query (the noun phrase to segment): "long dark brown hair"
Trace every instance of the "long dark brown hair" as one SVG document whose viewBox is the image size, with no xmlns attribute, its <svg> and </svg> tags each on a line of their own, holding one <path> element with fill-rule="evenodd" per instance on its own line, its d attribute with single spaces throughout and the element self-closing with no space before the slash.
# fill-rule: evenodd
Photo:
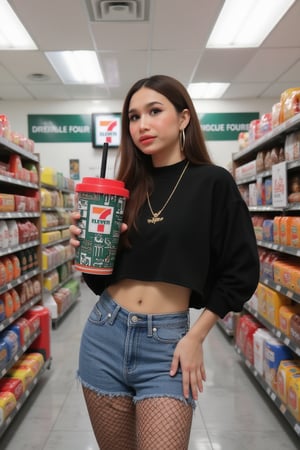
<svg viewBox="0 0 300 450">
<path fill-rule="evenodd" d="M 130 198 L 127 203 L 125 211 L 124 221 L 128 226 L 128 232 L 135 223 L 135 219 L 140 208 L 145 201 L 147 192 L 151 187 L 151 180 L 150 169 L 152 165 L 152 160 L 150 155 L 143 154 L 134 144 L 129 131 L 129 115 L 128 117 L 129 105 L 132 97 L 140 88 L 145 87 L 154 90 L 166 97 L 174 106 L 177 112 L 181 113 L 184 109 L 188 109 L 190 113 L 190 120 L 188 125 L 185 129 L 185 138 L 184 153 L 187 160 L 196 165 L 203 164 L 212 164 L 201 129 L 199 120 L 192 101 L 185 87 L 177 80 L 169 76 L 161 75 L 155 75 L 148 78 L 141 79 L 134 84 L 129 91 L 124 101 L 122 113 L 122 126 L 121 141 L 118 154 L 119 166 L 117 178 L 123 181 L 130 192 Z"/>
</svg>

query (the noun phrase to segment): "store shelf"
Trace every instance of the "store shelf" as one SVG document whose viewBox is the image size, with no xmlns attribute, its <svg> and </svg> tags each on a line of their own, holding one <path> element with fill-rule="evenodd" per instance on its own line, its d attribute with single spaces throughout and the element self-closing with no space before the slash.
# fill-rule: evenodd
<svg viewBox="0 0 300 450">
<path fill-rule="evenodd" d="M 27 311 L 39 302 L 41 301 L 42 297 L 41 295 L 37 295 L 31 299 L 26 302 L 23 306 L 21 306 L 19 310 L 14 313 L 11 317 L 7 318 L 0 322 L 0 332 L 4 330 L 6 327 L 10 325 Z"/>
<path fill-rule="evenodd" d="M 41 227 L 40 196 L 40 182 L 34 183 L 12 176 L 11 164 L 16 160 L 23 170 L 30 163 L 30 168 L 20 174 L 24 178 L 38 181 L 39 165 L 39 155 L 34 154 L 0 136 L 0 160 L 6 167 L 4 174 L 0 174 L 1 191 L 14 197 L 15 211 L 1 211 L 0 219 L 7 223 L 14 221 L 18 228 L 18 234 L 15 234 L 15 240 L 10 243 L 17 242 L 17 235 L 21 243 L 0 249 L 0 258 L 14 256 L 18 258 L 21 270 L 21 274 L 12 280 L 4 282 L 0 288 L 0 295 L 4 294 L 13 289 L 20 287 L 31 280 L 36 282 L 35 292 L 28 289 L 26 295 L 22 297 L 22 302 L 26 300 L 13 314 L 0 322 L 0 332 L 11 326 L 27 312 L 42 302 L 42 273 L 40 269 L 41 261 L 41 244 L 40 237 Z M 0 425 L 0 437 L 12 422 L 14 418 L 23 405 L 38 382 L 42 374 L 51 362 L 47 361 L 37 376 L 17 403 L 16 407 L 6 420 Z M 48 327 L 44 325 L 33 333 L 23 346 L 19 346 L 17 353 L 11 359 L 0 372 L 0 378 L 5 376 L 32 344 L 40 335 L 40 333 Z M 27 229 L 18 226 L 26 222 L 30 222 L 33 230 L 31 236 L 34 240 L 24 242 Z M 16 176 L 19 174 L 19 167 L 15 169 Z M 18 203 L 16 200 L 18 196 L 21 196 Z M 27 260 L 23 265 L 23 259 Z M 29 266 L 32 270 L 26 270 Z M 14 294 L 18 294 L 18 288 Z M 50 320 L 49 322 L 49 333 L 50 331 Z M 19 301 L 21 302 L 21 293 Z"/>
<path fill-rule="evenodd" d="M 17 278 L 18 279 L 13 280 L 0 288 L 0 294 L 1 294 L 11 289 L 16 287 L 26 281 L 41 273 L 40 269 L 34 269 L 24 274 Z"/>
<path fill-rule="evenodd" d="M 7 374 L 9 370 L 13 367 L 20 358 L 28 349 L 34 341 L 40 334 L 40 330 L 36 330 L 30 337 L 26 342 L 18 351 L 11 361 L 9 361 L 7 365 L 1 370 L 0 374 L 0 378 Z"/>
<path fill-rule="evenodd" d="M 281 245 L 282 244 L 276 244 L 272 242 L 258 240 L 257 243 L 258 246 L 282 253 L 292 255 L 298 257 L 300 257 L 300 248 L 293 247 Z"/>
<path fill-rule="evenodd" d="M 80 291 L 75 298 L 73 298 L 71 302 L 65 310 L 60 314 L 59 314 L 57 318 L 52 318 L 52 326 L 55 330 L 56 329 L 71 310 L 75 307 L 80 296 Z"/>
<path fill-rule="evenodd" d="M 25 158 L 35 162 L 39 162 L 39 158 L 38 155 L 36 155 L 24 149 L 10 141 L 5 138 L 0 136 L 0 156 L 4 153 L 15 153 Z"/>
<path fill-rule="evenodd" d="M 59 244 L 69 243 L 70 237 L 65 231 L 69 229 L 70 224 L 68 220 L 63 216 L 66 220 L 63 224 L 59 217 L 63 213 L 69 213 L 73 210 L 74 196 L 74 189 L 65 188 L 71 186 L 70 181 L 60 174 L 60 180 L 57 185 L 45 183 L 45 177 L 42 176 L 41 188 L 51 192 L 50 196 L 45 194 L 42 204 L 42 219 L 43 226 L 41 231 L 46 234 L 42 237 L 42 242 L 51 239 L 51 242 L 46 242 L 42 244 L 42 250 L 51 248 Z M 43 288 L 45 303 L 49 310 L 51 315 L 52 328 L 57 328 L 64 318 L 72 309 L 76 303 L 76 299 L 71 300 L 67 307 L 64 308 L 61 314 L 56 314 L 59 307 L 56 303 L 55 294 L 60 289 L 64 287 L 67 283 L 75 278 L 73 267 L 71 267 L 68 276 L 50 289 Z M 69 251 L 63 260 L 58 262 L 43 270 L 44 277 L 61 266 L 69 263 L 73 261 L 76 254 L 69 256 Z M 49 232 L 61 232 L 61 238 L 57 239 L 59 236 L 51 236 Z M 60 225 L 54 226 L 46 226 L 50 223 L 60 223 Z M 55 169 L 51 169 L 53 176 L 53 180 L 55 180 Z M 57 222 L 54 221 L 54 216 L 57 216 Z M 49 218 L 46 216 L 49 212 Z M 75 184 L 72 181 L 72 186 Z"/>
<path fill-rule="evenodd" d="M 233 154 L 233 161 L 238 161 L 243 160 L 262 149 L 268 148 L 272 148 L 273 144 L 283 143 L 286 135 L 292 132 L 300 129 L 300 114 L 298 114 L 286 121 L 281 124 L 262 137 L 256 140 L 243 150 Z"/>
<path fill-rule="evenodd" d="M 261 158 L 265 158 L 268 150 L 269 152 L 274 148 L 284 148 L 286 136 L 293 132 L 300 130 L 300 114 L 298 114 L 287 121 L 281 124 L 260 138 L 251 143 L 247 148 L 234 154 L 232 159 L 234 171 L 241 165 L 249 163 L 249 169 L 253 168 L 253 162 L 256 160 L 258 152 L 261 152 Z M 283 192 L 289 194 L 289 182 L 292 176 L 300 176 L 300 159 L 290 161 L 286 161 L 283 167 L 286 172 L 282 178 L 284 183 L 281 187 L 282 201 L 283 207 L 275 207 L 272 205 L 260 205 L 248 207 L 252 215 L 259 215 L 270 220 L 276 216 L 300 216 L 300 203 L 290 203 L 286 205 Z M 296 421 L 294 417 L 274 391 L 270 387 L 245 356 L 238 347 L 235 347 L 249 370 L 253 375 L 263 389 L 296 432 L 300 437 L 300 423 Z M 244 304 L 244 310 L 253 317 L 275 337 L 286 346 L 290 348 L 299 358 L 300 355 L 300 348 L 299 344 L 286 335 L 279 329 L 259 314 L 259 312 L 251 306 L 251 302 Z M 251 190 L 247 185 L 256 183 L 258 189 L 257 202 L 261 201 L 264 193 L 262 186 L 266 189 L 265 178 L 272 178 L 273 172 L 273 168 L 259 172 L 254 175 L 255 166 L 252 175 L 238 180 L 237 184 L 243 195 L 247 196 L 247 189 L 249 194 L 255 195 L 255 189 Z M 257 240 L 257 246 L 280 254 L 278 258 L 282 257 L 295 263 L 300 256 L 300 248 L 292 247 L 261 240 Z M 273 279 L 263 275 L 259 282 L 267 286 L 274 291 L 287 297 L 292 300 L 292 304 L 300 303 L 300 293 L 297 293 L 277 283 Z M 251 203 L 255 203 L 255 199 Z"/>
<path fill-rule="evenodd" d="M 237 352 L 249 371 L 254 377 L 263 390 L 273 402 L 276 407 L 291 426 L 297 435 L 300 436 L 300 422 L 298 422 L 278 396 L 270 387 L 262 376 L 258 372 L 256 369 L 250 362 L 243 354 L 239 348 L 240 347 L 234 346 Z"/>
<path fill-rule="evenodd" d="M 32 247 L 37 246 L 41 243 L 40 242 L 39 240 L 34 240 L 32 241 L 31 241 L 11 247 L 3 248 L 0 249 L 0 257 L 6 255 L 18 252 Z"/>
<path fill-rule="evenodd" d="M 300 303 L 300 294 L 298 294 L 285 287 L 284 287 L 267 277 L 263 277 L 260 281 L 267 286 L 280 293 L 288 297 L 298 303 Z"/>
<path fill-rule="evenodd" d="M 55 240 L 55 241 L 44 244 L 42 244 L 42 247 L 45 248 L 53 246 L 59 244 L 64 243 L 70 240 L 70 237 L 66 237 L 68 238 L 58 239 L 60 240 Z"/>
<path fill-rule="evenodd" d="M 258 311 L 253 308 L 248 304 L 247 303 L 244 305 L 244 309 L 250 313 L 252 315 L 263 325 L 277 338 L 287 346 L 297 355 L 300 357 L 300 348 L 297 342 L 294 341 L 288 336 L 284 333 L 278 328 L 274 326 L 258 313 Z"/>
<path fill-rule="evenodd" d="M 24 187 L 30 188 L 39 189 L 39 186 L 36 184 L 29 182 L 24 181 L 16 178 L 0 175 L 0 183 L 11 184 Z"/>
<path fill-rule="evenodd" d="M 45 362 L 43 366 L 35 377 L 30 385 L 29 385 L 24 393 L 21 398 L 17 401 L 16 406 L 9 416 L 6 419 L 0 427 L 0 438 L 13 421 L 13 420 L 22 408 L 25 403 L 43 375 L 46 370 L 50 368 L 51 363 L 51 359 L 50 359 Z"/>
</svg>

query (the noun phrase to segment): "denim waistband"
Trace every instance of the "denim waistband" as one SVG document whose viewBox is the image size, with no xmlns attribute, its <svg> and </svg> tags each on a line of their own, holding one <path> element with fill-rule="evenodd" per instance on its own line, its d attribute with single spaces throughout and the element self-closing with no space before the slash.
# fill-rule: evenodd
<svg viewBox="0 0 300 450">
<path fill-rule="evenodd" d="M 189 326 L 189 311 L 163 314 L 144 314 L 129 311 L 118 304 L 110 295 L 106 289 L 100 297 L 101 306 L 106 310 L 110 317 L 108 322 L 112 324 L 118 316 L 120 321 L 126 322 L 128 326 L 148 328 L 148 331 L 152 333 L 153 327 L 164 326 L 164 327 L 175 328 L 179 326 Z"/>
</svg>

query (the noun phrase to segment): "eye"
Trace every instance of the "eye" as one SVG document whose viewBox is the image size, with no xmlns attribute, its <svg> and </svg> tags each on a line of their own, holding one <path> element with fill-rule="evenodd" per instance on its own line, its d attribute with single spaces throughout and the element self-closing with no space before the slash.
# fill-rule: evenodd
<svg viewBox="0 0 300 450">
<path fill-rule="evenodd" d="M 129 122 L 134 122 L 138 120 L 139 118 L 140 117 L 136 114 L 131 114 L 133 115 L 129 115 Z"/>
<path fill-rule="evenodd" d="M 152 110 L 151 108 L 150 115 L 154 116 L 160 113 L 161 111 L 161 109 L 157 108 L 153 108 Z"/>
</svg>

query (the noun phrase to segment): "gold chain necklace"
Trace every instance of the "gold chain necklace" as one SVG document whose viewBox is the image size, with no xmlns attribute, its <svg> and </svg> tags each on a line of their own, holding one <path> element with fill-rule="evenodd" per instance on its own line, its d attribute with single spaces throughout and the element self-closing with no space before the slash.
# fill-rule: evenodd
<svg viewBox="0 0 300 450">
<path fill-rule="evenodd" d="M 160 215 L 164 210 L 168 204 L 175 192 L 184 174 L 188 167 L 189 163 L 189 161 L 188 161 L 185 166 L 176 183 L 172 191 L 164 204 L 160 210 L 156 212 L 153 211 L 150 201 L 148 191 L 147 194 L 147 200 L 150 211 L 152 215 L 153 216 L 146 221 L 150 224 L 155 224 L 164 220 L 164 217 L 160 217 Z"/>
</svg>

